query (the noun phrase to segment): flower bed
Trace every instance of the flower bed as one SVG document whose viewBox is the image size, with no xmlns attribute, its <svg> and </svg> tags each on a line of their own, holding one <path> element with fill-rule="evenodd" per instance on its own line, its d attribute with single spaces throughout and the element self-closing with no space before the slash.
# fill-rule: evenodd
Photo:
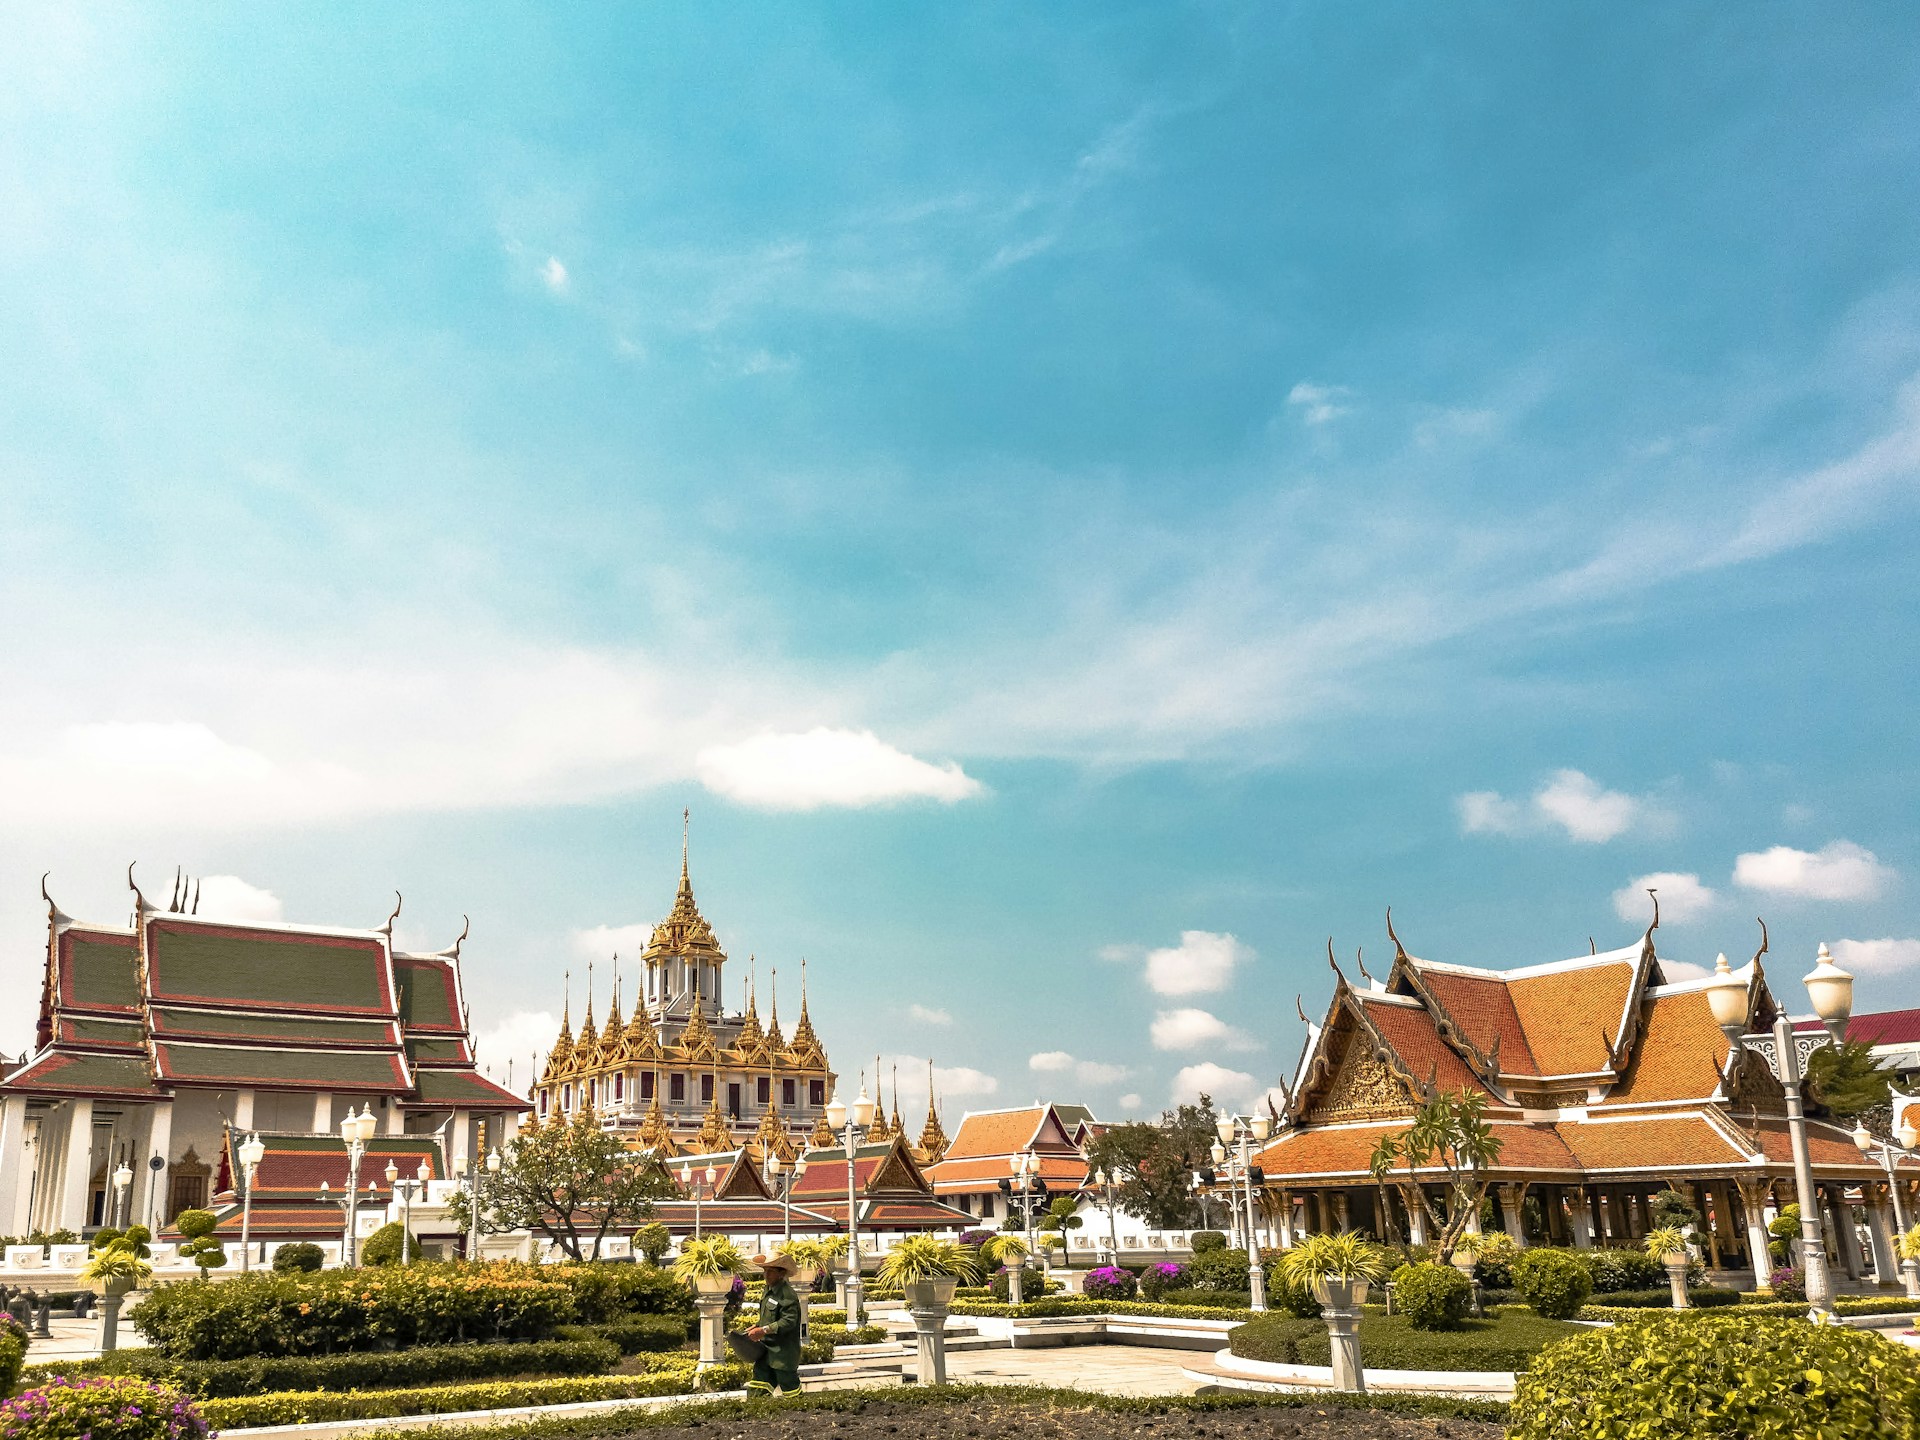
<svg viewBox="0 0 1920 1440">
<path fill-rule="evenodd" d="M 1416 1330 L 1405 1316 L 1367 1312 L 1358 1324 L 1363 1366 L 1381 1369 L 1452 1371 L 1525 1371 L 1545 1346 L 1588 1331 L 1567 1322 L 1543 1319 L 1524 1311 L 1510 1311 L 1488 1320 L 1464 1320 L 1456 1330 Z M 1236 1356 L 1272 1363 L 1324 1366 L 1331 1364 L 1328 1332 L 1324 1322 L 1274 1315 L 1256 1318 L 1230 1332 L 1229 1347 Z"/>
<path fill-rule="evenodd" d="M 165 1440 L 206 1440 L 210 1424 L 194 1402 L 177 1390 L 130 1376 L 105 1376 L 81 1379 L 57 1378 L 0 1403 L 0 1435 L 10 1440 Z"/>
<path fill-rule="evenodd" d="M 951 1314 L 994 1317 L 1035 1318 L 1081 1314 L 1115 1314 L 1204 1319 L 1247 1319 L 1254 1313 L 1246 1308 L 1246 1297 L 1219 1297 L 1240 1300 L 1239 1307 L 1192 1304 L 1160 1304 L 1138 1301 L 1115 1301 L 1069 1297 L 1051 1297 L 1018 1306 L 997 1302 L 957 1301 L 951 1307 Z"/>
</svg>

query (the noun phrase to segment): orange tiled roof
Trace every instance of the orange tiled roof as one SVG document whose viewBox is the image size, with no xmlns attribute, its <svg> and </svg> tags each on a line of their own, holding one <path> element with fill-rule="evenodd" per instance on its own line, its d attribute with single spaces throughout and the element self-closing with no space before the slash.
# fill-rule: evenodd
<svg viewBox="0 0 1920 1440">
<path fill-rule="evenodd" d="M 1643 1013 L 1642 1029 L 1623 1081 L 1609 1092 L 1603 1106 L 1679 1100 L 1707 1100 L 1717 1091 L 1729 1044 L 1713 1018 L 1704 990 L 1653 997 Z"/>
<path fill-rule="evenodd" d="M 1497 1035 L 1500 1046 L 1499 1061 L 1502 1072 L 1515 1075 L 1537 1076 L 1539 1072 L 1507 984 L 1502 980 L 1423 968 L 1420 972 L 1422 981 L 1464 1032 L 1466 1038 L 1490 1057 Z"/>
<path fill-rule="evenodd" d="M 1425 1083 L 1431 1073 L 1440 1089 L 1451 1091 L 1465 1090 L 1487 1093 L 1470 1068 L 1436 1031 L 1434 1019 L 1424 1007 L 1373 1001 L 1367 992 L 1354 992 L 1365 1007 L 1365 1013 L 1416 1078 Z"/>
<path fill-rule="evenodd" d="M 1877 1162 L 1863 1154 L 1854 1143 L 1850 1132 L 1819 1121 L 1808 1121 L 1808 1140 L 1811 1162 L 1817 1168 L 1861 1170 L 1884 1174 Z M 1741 1129 L 1754 1138 L 1771 1164 L 1792 1165 L 1791 1143 L 1786 1121 L 1743 1122 Z M 1900 1168 L 1920 1169 L 1920 1163 L 1908 1162 Z"/>
<path fill-rule="evenodd" d="M 1311 1128 L 1289 1131 L 1267 1147 L 1257 1159 L 1271 1182 L 1283 1182 L 1289 1176 L 1367 1175 L 1372 1152 L 1383 1136 L 1403 1133 L 1407 1127 L 1403 1121 L 1374 1124 Z M 1498 1170 L 1577 1172 L 1578 1163 L 1550 1125 L 1495 1121 L 1492 1127 L 1503 1143 Z"/>
<path fill-rule="evenodd" d="M 1018 1110 L 972 1113 L 964 1117 L 947 1153 L 947 1160 L 980 1156 L 1009 1156 L 1024 1149 L 1042 1123 L 1045 1107 Z"/>
<path fill-rule="evenodd" d="M 945 1193 L 976 1192 L 997 1187 L 999 1181 L 1012 1178 L 1006 1158 L 998 1156 L 981 1156 L 957 1160 L 945 1159 L 927 1169 L 926 1176 L 936 1191 Z M 1086 1164 L 1079 1157 L 1043 1154 L 1039 1158 L 1039 1177 L 1050 1189 L 1077 1188 L 1085 1181 L 1088 1171 Z"/>
<path fill-rule="evenodd" d="M 1636 966 L 1631 961 L 1614 961 L 1510 980 L 1506 987 L 1528 1040 L 1531 1056 L 1541 1077 L 1595 1073 L 1609 1068 L 1608 1041 L 1617 1041 Z"/>
<path fill-rule="evenodd" d="M 1750 1156 L 1734 1145 L 1721 1130 L 1699 1114 L 1672 1116 L 1638 1116 L 1611 1121 L 1560 1122 L 1556 1128 L 1585 1171 L 1638 1170 L 1750 1164 Z"/>
</svg>

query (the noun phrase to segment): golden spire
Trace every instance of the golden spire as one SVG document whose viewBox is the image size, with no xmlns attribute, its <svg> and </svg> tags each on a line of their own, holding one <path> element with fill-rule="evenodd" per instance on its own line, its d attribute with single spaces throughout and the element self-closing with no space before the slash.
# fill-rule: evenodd
<svg viewBox="0 0 1920 1440">
<path fill-rule="evenodd" d="M 806 986 L 806 961 L 803 956 L 801 963 L 802 969 L 802 1000 L 800 1017 L 788 1048 L 791 1059 L 797 1065 L 807 1068 L 826 1068 L 826 1056 L 809 1019 Z"/>
<path fill-rule="evenodd" d="M 818 1117 L 814 1128 L 809 1138 L 809 1147 L 813 1149 L 823 1149 L 832 1147 L 836 1140 L 823 1111 Z"/>
<path fill-rule="evenodd" d="M 880 1069 L 880 1057 L 876 1054 L 875 1079 L 875 1108 L 873 1120 L 865 1138 L 868 1143 L 883 1142 L 891 1138 L 893 1132 L 890 1128 L 884 1102 L 884 1091 L 879 1081 Z"/>
<path fill-rule="evenodd" d="M 577 1048 L 583 1059 L 589 1059 L 597 1044 L 597 1037 L 593 1013 L 593 965 L 590 960 L 588 967 L 588 992 L 586 1014 L 578 1038 Z"/>
<path fill-rule="evenodd" d="M 927 1164 L 936 1163 L 942 1158 L 950 1144 L 939 1118 L 935 1102 L 933 1061 L 928 1061 L 928 1104 L 926 1121 L 921 1134 L 916 1158 Z"/>
<path fill-rule="evenodd" d="M 703 1008 L 696 1005 L 679 1038 L 679 1047 L 688 1058 L 713 1058 L 717 1051 L 714 1035 L 705 1018 Z"/>
<path fill-rule="evenodd" d="M 691 955 L 722 961 L 726 958 L 710 926 L 699 912 L 691 887 L 688 857 L 687 834 L 683 828 L 683 867 L 675 900 L 669 915 L 655 927 L 643 954 L 648 961 Z M 683 812 L 683 823 L 687 818 L 687 812 Z"/>
<path fill-rule="evenodd" d="M 770 970 L 770 997 L 771 1011 L 769 1024 L 766 1033 L 766 1039 L 776 1066 L 786 1046 L 778 1018 L 777 1001 L 777 967 Z"/>
<path fill-rule="evenodd" d="M 747 982 L 747 998 L 741 1026 L 736 1036 L 734 1048 L 744 1057 L 756 1056 L 765 1040 L 757 1012 L 757 999 L 751 967 Z M 753 965 L 753 957 L 749 956 L 749 967 Z"/>
<path fill-rule="evenodd" d="M 660 1053 L 659 1039 L 642 1005 L 636 1005 L 625 1027 L 625 1048 L 630 1058 L 641 1059 L 657 1058 Z"/>
<path fill-rule="evenodd" d="M 607 1024 L 608 1034 L 617 1034 L 622 1027 L 620 1007 L 620 977 L 618 956 L 616 952 L 612 957 L 613 973 L 613 982 L 612 999 Z"/>
<path fill-rule="evenodd" d="M 570 969 L 564 972 L 563 987 L 563 1018 L 561 1030 L 548 1054 L 543 1079 L 550 1079 L 558 1074 L 570 1060 L 573 1052 L 573 1042 L 570 1024 Z"/>
<path fill-rule="evenodd" d="M 718 1153 L 736 1148 L 721 1111 L 717 1091 L 703 1119 L 703 1123 L 696 1139 L 700 1147 L 700 1153 Z"/>
<path fill-rule="evenodd" d="M 891 1129 L 894 1134 L 904 1136 L 905 1132 L 899 1108 L 899 1098 L 898 1065 L 896 1060 L 893 1065 L 893 1106 L 891 1114 Z"/>
<path fill-rule="evenodd" d="M 644 1118 L 638 1134 L 638 1139 L 643 1147 L 654 1151 L 664 1157 L 670 1157 L 676 1153 L 678 1148 L 674 1141 L 657 1092 L 652 1104 Z"/>
</svg>

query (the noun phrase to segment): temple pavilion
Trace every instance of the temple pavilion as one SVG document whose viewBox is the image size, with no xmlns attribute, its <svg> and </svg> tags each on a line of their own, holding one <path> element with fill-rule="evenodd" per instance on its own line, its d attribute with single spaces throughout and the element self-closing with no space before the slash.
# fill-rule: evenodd
<svg viewBox="0 0 1920 1440">
<path fill-rule="evenodd" d="M 723 997 L 727 955 L 695 902 L 683 841 L 683 863 L 676 896 L 668 915 L 654 927 L 642 955 L 642 989 L 624 1016 L 617 978 L 605 1021 L 596 1022 L 590 984 L 585 1017 L 576 1032 L 571 1025 L 570 998 L 563 1004 L 563 1023 L 530 1095 L 534 1113 L 543 1123 L 588 1109 L 635 1144 L 664 1154 L 729 1152 L 744 1144 L 759 1154 L 771 1149 L 790 1161 L 804 1144 L 831 1144 L 824 1117 L 836 1078 L 809 1015 L 803 961 L 799 1015 L 790 1037 L 781 1028 L 776 991 L 764 1023 L 750 981 L 741 1011 L 728 1014 Z"/>
<path fill-rule="evenodd" d="M 331 1176 L 336 1195 L 346 1173 L 345 1144 L 337 1130 L 349 1110 L 370 1110 L 379 1124 L 368 1173 L 392 1151 L 412 1167 L 430 1152 L 436 1175 L 509 1136 L 525 1101 L 476 1072 L 462 984 L 459 941 L 443 952 L 416 955 L 394 949 L 391 931 L 399 906 L 379 929 L 325 928 L 214 919 L 197 915 L 197 892 L 178 880 L 166 906 L 156 906 L 132 884 L 133 914 L 125 926 L 76 920 L 48 899 L 48 931 L 38 1023 L 31 1052 L 0 1078 L 0 1234 L 142 1222 L 157 1231 L 183 1208 L 222 1207 L 231 1192 L 233 1134 L 259 1131 L 271 1136 L 269 1178 L 292 1166 L 291 1190 L 310 1196 L 317 1177 Z M 256 1233 L 272 1233 L 266 1193 L 255 1213 Z M 315 1229 L 309 1216 L 289 1234 Z M 300 1152 L 282 1166 L 279 1152 Z"/>
<path fill-rule="evenodd" d="M 1420 1104 L 1440 1090 L 1478 1094 L 1503 1148 L 1487 1179 L 1502 1228 L 1521 1243 L 1632 1244 L 1650 1228 L 1649 1198 L 1660 1189 L 1679 1190 L 1701 1212 L 1710 1266 L 1744 1270 L 1763 1286 L 1769 1277 L 1764 1222 L 1793 1198 L 1792 1161 L 1783 1090 L 1771 1067 L 1770 1027 L 1777 1009 L 1758 953 L 1739 973 L 1751 988 L 1750 1032 L 1734 1047 L 1714 1022 L 1702 979 L 1670 979 L 1655 945 L 1658 914 L 1642 937 L 1623 948 L 1505 971 L 1431 961 L 1409 954 L 1388 924 L 1395 955 L 1388 975 L 1350 980 L 1340 969 L 1324 1019 L 1311 1027 L 1278 1134 L 1258 1157 L 1283 1244 L 1299 1233 L 1351 1228 L 1420 1241 L 1426 1228 L 1414 1183 L 1438 1197 L 1442 1173 L 1396 1169 L 1382 1187 L 1368 1170 L 1380 1137 L 1402 1131 Z M 1855 1147 L 1849 1127 L 1817 1117 L 1809 1121 L 1813 1169 L 1829 1236 L 1851 1236 L 1854 1208 L 1861 1212 L 1883 1275 L 1892 1273 L 1887 1175 Z M 1859 1246 L 1834 1243 L 1844 1273 L 1860 1274 Z M 1910 1164 L 1899 1183 L 1910 1216 L 1920 1167 Z M 1806 1035 L 1799 1043 L 1807 1051 L 1825 1038 Z"/>
</svg>

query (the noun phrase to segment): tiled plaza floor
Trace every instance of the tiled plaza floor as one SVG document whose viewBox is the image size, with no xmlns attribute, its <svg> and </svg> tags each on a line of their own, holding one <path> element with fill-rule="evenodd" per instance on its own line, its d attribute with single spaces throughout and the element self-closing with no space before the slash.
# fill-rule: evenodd
<svg viewBox="0 0 1920 1440">
<path fill-rule="evenodd" d="M 1121 1396 L 1192 1394 L 1199 1385 L 1182 1374 L 1183 1365 L 1211 1358 L 1202 1352 L 1121 1345 L 1100 1345 L 1049 1348 L 968 1350 L 948 1355 L 948 1379 L 955 1383 L 1047 1385 Z"/>
</svg>

